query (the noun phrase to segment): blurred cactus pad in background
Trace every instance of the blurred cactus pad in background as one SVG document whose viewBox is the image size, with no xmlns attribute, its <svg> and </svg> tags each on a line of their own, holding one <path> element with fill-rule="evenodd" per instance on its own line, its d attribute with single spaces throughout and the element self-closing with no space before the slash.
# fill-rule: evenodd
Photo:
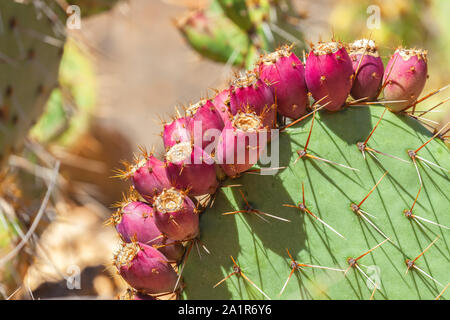
<svg viewBox="0 0 450 320">
<path fill-rule="evenodd" d="M 238 0 L 212 0 L 206 7 L 193 10 L 174 22 L 189 45 L 202 56 L 220 62 L 226 63 L 240 67 L 251 67 L 263 52 L 273 51 L 279 45 L 285 42 L 288 37 L 296 46 L 296 52 L 300 54 L 305 47 L 302 32 L 297 26 L 301 19 L 300 15 L 296 13 L 290 0 L 258 0 L 254 1 Z"/>
</svg>

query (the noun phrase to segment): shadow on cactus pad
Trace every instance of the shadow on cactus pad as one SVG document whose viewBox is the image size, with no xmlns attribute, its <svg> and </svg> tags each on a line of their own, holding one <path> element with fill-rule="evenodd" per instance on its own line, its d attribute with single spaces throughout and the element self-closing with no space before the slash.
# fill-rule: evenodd
<svg viewBox="0 0 450 320">
<path fill-rule="evenodd" d="M 321 113 L 316 115 L 307 154 L 334 162 L 330 163 L 311 157 L 298 158 L 297 150 L 304 150 L 311 126 L 311 118 L 280 133 L 280 166 L 287 166 L 275 176 L 265 176 L 246 173 L 238 179 L 226 181 L 225 185 L 243 185 L 219 190 L 213 206 L 201 214 L 201 240 L 210 253 L 193 248 L 183 272 L 185 299 L 329 299 L 431 299 L 437 297 L 448 282 L 449 252 L 447 237 L 450 224 L 449 172 L 416 158 L 417 169 L 406 151 L 415 150 L 432 137 L 416 122 L 404 121 L 403 117 L 386 112 L 367 144 L 370 148 L 401 159 L 366 150 L 365 157 L 355 144 L 364 140 L 380 118 L 383 108 L 351 107 L 337 113 Z M 422 157 L 444 168 L 450 168 L 449 151 L 441 141 L 434 139 L 418 152 Z M 436 239 L 435 243 L 407 269 L 406 259 L 413 260 Z M 249 208 L 255 210 L 226 215 L 222 214 Z M 257 215 L 258 211 L 291 221 L 287 222 L 263 214 Z M 409 217 L 404 211 L 410 210 L 417 196 L 417 200 Z M 216 284 L 233 272 L 234 274 L 214 288 Z M 359 206 L 356 211 L 351 211 L 351 203 Z M 304 187 L 304 203 L 302 195 L 302 183 Z M 240 189 L 249 205 L 244 202 Z M 292 271 L 290 282 L 285 283 Z M 231 255 L 239 267 L 234 266 Z M 296 262 L 291 261 L 287 250 Z"/>
</svg>

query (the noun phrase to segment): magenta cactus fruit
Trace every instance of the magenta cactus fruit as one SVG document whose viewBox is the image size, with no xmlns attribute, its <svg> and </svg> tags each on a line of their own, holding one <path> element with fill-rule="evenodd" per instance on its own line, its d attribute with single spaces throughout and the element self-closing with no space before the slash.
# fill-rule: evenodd
<svg viewBox="0 0 450 320">
<path fill-rule="evenodd" d="M 204 149 L 211 145 L 211 152 L 217 142 L 215 140 L 220 134 L 224 126 L 224 123 L 219 113 L 216 109 L 213 103 L 209 100 L 201 100 L 201 101 L 193 105 L 186 109 L 186 114 L 190 119 L 189 123 L 190 125 L 189 129 L 193 138 L 194 144 Z"/>
<path fill-rule="evenodd" d="M 278 113 L 282 115 L 293 119 L 297 119 L 306 114 L 309 103 L 308 90 L 306 86 L 304 68 L 303 64 L 300 60 L 291 50 L 290 46 L 284 46 L 276 51 L 262 57 L 258 63 L 260 78 L 270 86 L 276 99 Z"/>
<path fill-rule="evenodd" d="M 126 282 L 135 289 L 148 294 L 153 294 L 173 291 L 177 281 L 177 274 L 165 256 L 153 247 L 137 242 L 122 243 L 120 249 L 116 254 L 114 258 L 114 264 L 118 270 L 119 274 L 123 277 Z"/>
<path fill-rule="evenodd" d="M 384 90 L 384 98 L 387 100 L 407 100 L 404 102 L 392 103 L 388 105 L 388 108 L 395 112 L 400 111 L 408 106 L 412 105 L 418 98 L 424 88 L 427 77 L 427 51 L 419 49 L 406 49 L 398 48 L 387 64 L 384 74 L 383 82 L 386 84 Z"/>
<path fill-rule="evenodd" d="M 323 99 L 321 105 L 327 104 L 325 108 L 330 111 L 338 111 L 343 107 L 350 92 L 352 85 L 352 80 L 353 70 L 352 63 L 344 46 L 338 42 L 329 42 L 327 43 L 318 43 L 308 55 L 305 68 L 305 78 L 308 89 L 316 101 Z"/>
<path fill-rule="evenodd" d="M 267 142 L 267 131 L 263 124 L 263 120 L 255 113 L 246 113 L 239 111 L 229 123 L 225 127 L 220 137 L 216 152 L 216 159 L 226 174 L 231 177 L 236 177 L 250 168 L 257 162 L 261 153 L 264 149 Z"/>
<path fill-rule="evenodd" d="M 225 124 L 229 122 L 231 117 L 232 117 L 231 112 L 229 107 L 230 99 L 229 93 L 229 89 L 224 89 L 216 94 L 216 95 L 213 99 L 213 104 L 216 109 L 218 112 L 225 126 Z"/>
<path fill-rule="evenodd" d="M 198 236 L 199 232 L 199 215 L 195 206 L 191 199 L 183 192 L 174 188 L 163 190 L 163 192 L 154 199 L 154 218 L 157 226 L 169 239 L 183 241 L 192 239 Z"/>
<path fill-rule="evenodd" d="M 146 155 L 142 160 L 137 163 L 137 165 L 132 168 L 129 174 L 131 177 L 134 187 L 145 200 L 151 203 L 153 201 L 153 197 L 165 188 L 169 188 L 172 186 L 168 177 L 165 163 L 152 155 Z"/>
<path fill-rule="evenodd" d="M 230 94 L 230 110 L 232 115 L 236 115 L 239 111 L 246 112 L 254 112 L 263 119 L 264 126 L 271 128 L 275 127 L 276 119 L 276 107 L 274 97 L 271 89 L 264 81 L 260 79 L 258 74 L 254 72 L 248 71 L 245 76 L 236 79 L 232 82 L 229 90 Z"/>
<path fill-rule="evenodd" d="M 216 172 L 214 160 L 204 150 L 197 146 L 193 145 L 189 142 L 182 142 L 171 147 L 166 154 L 166 169 L 169 179 L 174 187 L 184 190 L 188 190 L 189 195 L 195 196 L 214 193 L 218 186 L 218 181 L 216 177 Z"/>
<path fill-rule="evenodd" d="M 191 141 L 191 137 L 189 127 L 190 129 L 189 121 L 190 121 L 189 117 L 180 117 L 167 124 L 164 125 L 162 136 L 163 136 L 163 141 L 165 149 L 169 148 L 178 143 Z"/>
<path fill-rule="evenodd" d="M 128 242 L 137 241 L 148 245 L 159 244 L 158 236 L 162 234 L 156 226 L 153 220 L 153 211 L 152 207 L 143 202 L 135 201 L 130 201 L 112 215 L 112 220 L 117 231 L 123 240 L 123 241 Z"/>
<path fill-rule="evenodd" d="M 350 45 L 349 55 L 352 62 L 354 74 L 353 85 L 351 91 L 351 96 L 357 100 L 367 98 L 363 101 L 375 101 L 378 96 L 382 82 L 384 70 L 383 62 L 379 54 L 376 46 L 373 40 L 362 39 L 354 42 Z"/>
<path fill-rule="evenodd" d="M 130 201 L 128 201 L 112 215 L 111 219 L 118 233 L 121 237 L 123 241 L 128 242 L 137 241 L 144 244 L 153 246 L 161 252 L 170 260 L 178 261 L 182 256 L 184 252 L 184 248 L 182 244 L 169 239 L 163 235 L 154 222 L 152 207 L 145 203 L 137 201 L 130 196 Z"/>
</svg>

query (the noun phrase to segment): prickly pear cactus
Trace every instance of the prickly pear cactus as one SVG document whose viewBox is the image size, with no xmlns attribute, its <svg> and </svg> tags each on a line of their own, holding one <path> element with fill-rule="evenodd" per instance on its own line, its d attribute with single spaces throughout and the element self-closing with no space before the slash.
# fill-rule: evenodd
<svg viewBox="0 0 450 320">
<path fill-rule="evenodd" d="M 2 22 L 0 37 L 0 137 L 0 166 L 11 152 L 20 148 L 26 135 L 43 111 L 44 107 L 51 92 L 58 84 L 58 70 L 65 40 L 64 22 L 65 12 L 53 1 L 40 1 L 37 7 L 35 1 L 22 3 L 11 1 L 2 1 L 0 7 Z"/>
<path fill-rule="evenodd" d="M 443 142 L 448 124 L 432 134 L 420 124 L 424 120 L 421 116 L 435 107 L 419 112 L 416 107 L 424 108 L 427 98 L 445 89 L 439 89 L 419 99 L 426 76 L 426 51 L 398 48 L 383 72 L 382 63 L 373 72 L 366 72 L 371 59 L 363 59 L 368 50 L 373 58 L 378 56 L 376 45 L 366 38 L 354 42 L 364 53 L 357 57 L 348 55 L 346 45 L 334 41 L 312 45 L 305 65 L 285 46 L 262 57 L 245 76 L 238 76 L 212 99 L 187 107 L 185 117 L 179 116 L 164 127 L 162 135 L 166 149 L 164 162 L 145 151 L 123 170 L 118 170 L 118 177 L 130 180 L 142 199 L 148 201 L 145 215 L 134 209 L 133 215 L 139 217 L 128 231 L 116 229 L 123 240 L 114 261 L 119 273 L 130 285 L 144 294 L 166 293 L 168 282 L 174 292 L 188 299 L 424 299 L 444 297 L 448 284 L 448 245 L 445 236 L 449 229 L 449 151 Z M 161 233 L 157 239 L 166 237 L 183 244 L 186 249 L 182 261 L 158 258 L 158 266 L 152 261 L 162 247 L 154 244 L 152 250 L 136 238 L 129 239 L 130 232 L 144 237 L 142 229 L 149 219 Z M 362 84 L 361 98 L 350 101 L 349 96 L 356 83 Z M 212 134 L 216 136 L 215 144 L 202 145 Z M 173 287 L 173 268 L 177 264 L 178 279 Z M 275 128 L 269 140 L 266 132 Z M 400 84 L 395 96 L 389 96 Z"/>
<path fill-rule="evenodd" d="M 450 193 L 449 172 L 416 159 L 417 170 L 407 151 L 417 149 L 431 137 L 430 133 L 413 119 L 387 111 L 367 144 L 374 149 L 403 159 L 403 161 L 374 152 L 362 154 L 355 144 L 365 140 L 382 115 L 383 108 L 354 106 L 336 113 L 321 112 L 316 115 L 307 153 L 338 163 L 334 164 L 307 157 L 299 158 L 296 150 L 304 150 L 311 126 L 311 117 L 279 134 L 280 169 L 275 175 L 244 174 L 241 178 L 223 183 L 241 186 L 219 189 L 213 206 L 200 216 L 201 241 L 211 253 L 200 251 L 201 256 L 193 249 L 183 271 L 185 299 L 431 299 L 437 297 L 449 281 L 448 268 L 449 264 L 448 233 L 450 205 L 448 198 Z M 423 158 L 450 169 L 449 151 L 441 140 L 434 139 L 418 152 Z M 414 260 L 438 236 L 437 241 L 407 270 L 406 259 Z M 350 267 L 348 258 L 355 259 L 381 243 L 379 247 L 359 259 Z M 291 206 L 302 206 L 302 183 L 304 187 L 304 204 L 311 214 Z M 403 212 L 411 208 L 420 189 L 420 193 L 409 218 Z M 359 205 L 361 214 L 355 213 L 349 206 L 353 203 Z M 298 264 L 312 265 L 317 267 L 297 265 L 290 260 L 287 250 Z M 262 214 L 266 213 L 288 220 L 287 222 Z M 240 210 L 251 210 L 229 215 L 222 214 Z M 215 287 L 219 282 L 233 272 L 236 273 Z M 364 202 L 360 204 L 378 182 L 377 186 Z M 292 277 L 280 294 L 292 270 Z M 341 164 L 358 170 L 351 170 L 336 164 Z M 419 171 L 423 184 L 420 188 Z M 235 258 L 237 269 L 230 256 Z M 438 226 L 429 221 L 443 225 Z"/>
</svg>

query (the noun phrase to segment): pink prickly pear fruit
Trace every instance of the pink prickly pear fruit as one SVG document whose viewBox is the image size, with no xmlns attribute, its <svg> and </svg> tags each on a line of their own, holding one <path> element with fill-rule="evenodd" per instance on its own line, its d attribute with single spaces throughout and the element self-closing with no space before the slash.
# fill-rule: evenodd
<svg viewBox="0 0 450 320">
<path fill-rule="evenodd" d="M 164 162 L 151 155 L 149 155 L 142 160 L 133 168 L 132 168 L 130 173 L 133 184 L 135 188 L 143 198 L 147 201 L 151 203 L 153 201 L 153 197 L 160 192 L 165 188 L 169 188 L 172 186 L 166 171 L 166 166 Z"/>
<path fill-rule="evenodd" d="M 122 243 L 120 249 L 116 254 L 114 258 L 114 263 L 119 273 L 127 283 L 135 289 L 148 294 L 153 294 L 173 291 L 177 281 L 177 274 L 165 256 L 153 247 L 137 242 Z"/>
<path fill-rule="evenodd" d="M 321 105 L 328 104 L 324 107 L 330 111 L 338 111 L 343 107 L 350 92 L 352 85 L 352 80 L 353 70 L 352 63 L 344 46 L 338 42 L 329 42 L 327 43 L 320 43 L 316 45 L 308 55 L 305 68 L 305 78 L 307 86 L 313 97 L 317 101 L 323 98 Z"/>
<path fill-rule="evenodd" d="M 214 193 L 218 186 L 218 181 L 216 177 L 215 163 L 211 156 L 198 146 L 193 145 L 189 142 L 182 142 L 171 147 L 166 154 L 166 172 L 173 186 L 179 189 L 188 190 L 189 195 L 196 196 Z"/>
<path fill-rule="evenodd" d="M 145 203 L 137 201 L 131 201 L 114 213 L 111 218 L 118 233 L 120 234 L 123 241 L 128 242 L 137 241 L 149 245 L 160 244 L 161 241 L 158 237 L 162 234 L 156 226 L 153 219 L 153 211 L 152 207 Z"/>
<path fill-rule="evenodd" d="M 182 117 L 176 119 L 169 123 L 164 125 L 163 132 L 162 137 L 163 135 L 163 141 L 165 149 L 169 148 L 178 143 L 191 141 L 191 137 L 189 127 L 189 122 L 191 120 L 187 117 Z"/>
<path fill-rule="evenodd" d="M 183 241 L 192 239 L 198 236 L 199 232 L 199 215 L 195 206 L 191 199 L 183 192 L 174 188 L 163 190 L 163 192 L 154 199 L 154 218 L 157 226 L 169 239 Z"/>
<path fill-rule="evenodd" d="M 189 107 L 186 111 L 186 115 L 190 118 L 189 125 L 190 125 L 189 129 L 195 145 L 204 149 L 211 145 L 209 154 L 214 149 L 215 144 L 217 144 L 217 139 L 224 126 L 224 123 L 219 113 L 216 109 L 213 103 L 209 100 L 202 100 L 196 104 Z"/>
<path fill-rule="evenodd" d="M 255 113 L 246 113 L 239 111 L 225 127 L 220 137 L 216 152 L 216 160 L 227 175 L 234 178 L 251 168 L 258 160 L 261 153 L 264 149 L 267 143 L 267 130 L 263 124 L 263 120 Z"/>
<path fill-rule="evenodd" d="M 373 40 L 362 39 L 354 42 L 350 45 L 349 55 L 352 63 L 354 74 L 353 85 L 351 91 L 351 95 L 355 100 L 366 98 L 365 101 L 376 101 L 382 82 L 384 70 L 383 62 L 379 54 L 376 46 Z"/>
<path fill-rule="evenodd" d="M 224 89 L 216 94 L 216 95 L 213 99 L 213 104 L 218 112 L 223 121 L 224 125 L 229 122 L 231 117 L 232 117 L 231 112 L 229 107 L 230 99 L 229 93 L 229 89 Z"/>
<path fill-rule="evenodd" d="M 179 261 L 184 252 L 184 247 L 182 244 L 169 239 L 163 235 L 156 225 L 153 216 L 153 208 L 147 204 L 130 198 L 131 201 L 127 201 L 123 206 L 112 215 L 111 220 L 123 241 L 128 242 L 137 241 L 144 244 L 153 246 L 161 252 L 170 260 Z"/>
<path fill-rule="evenodd" d="M 264 82 L 270 86 L 276 98 L 277 108 L 278 113 L 282 115 L 293 119 L 297 119 L 306 114 L 309 103 L 308 91 L 305 80 L 305 73 L 303 64 L 300 60 L 291 50 L 291 46 L 284 46 L 276 51 L 266 55 L 261 58 L 258 64 L 260 77 Z"/>
<path fill-rule="evenodd" d="M 236 115 L 239 111 L 246 112 L 254 112 L 263 119 L 263 123 L 265 127 L 271 128 L 275 127 L 276 119 L 276 107 L 274 97 L 271 89 L 259 76 L 256 72 L 248 71 L 245 76 L 233 80 L 229 89 L 230 95 L 230 110 L 232 115 Z"/>
<path fill-rule="evenodd" d="M 383 83 L 387 83 L 384 89 L 384 98 L 387 100 L 406 100 L 405 102 L 393 103 L 387 105 L 389 109 L 395 112 L 398 112 L 411 105 L 417 100 L 425 85 L 427 77 L 427 51 L 419 49 L 406 49 L 398 48 L 387 64 L 384 74 Z"/>
</svg>

